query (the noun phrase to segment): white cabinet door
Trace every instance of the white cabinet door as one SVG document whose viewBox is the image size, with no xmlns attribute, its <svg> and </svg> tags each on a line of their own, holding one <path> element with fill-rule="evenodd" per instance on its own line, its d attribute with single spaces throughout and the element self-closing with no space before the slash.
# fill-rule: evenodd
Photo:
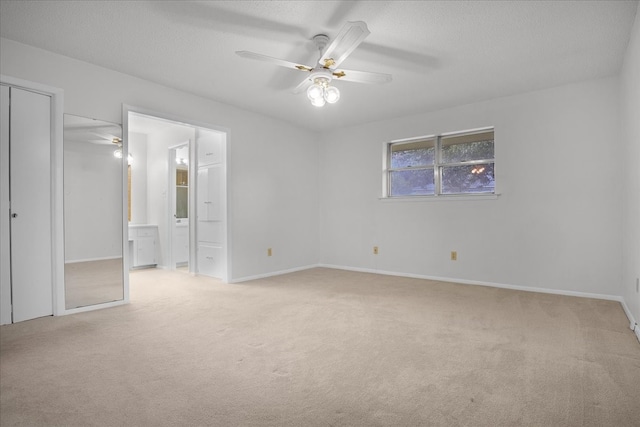
<svg viewBox="0 0 640 427">
<path fill-rule="evenodd" d="M 197 148 L 198 166 L 220 163 L 222 162 L 222 141 L 220 135 L 210 132 L 199 132 L 197 140 Z"/>
<path fill-rule="evenodd" d="M 13 321 L 17 322 L 53 314 L 52 285 L 51 218 L 51 151 L 50 97 L 21 89 L 11 88 L 10 145 L 10 163 L 11 167 L 10 188 L 11 210 L 11 278 L 13 313 Z"/>
<path fill-rule="evenodd" d="M 226 240 L 226 157 L 225 153 L 226 135 L 220 132 L 208 131 L 199 131 L 196 136 L 197 154 L 196 207 L 196 249 L 197 273 L 218 278 L 226 279 L 226 254 L 225 250 Z"/>
<path fill-rule="evenodd" d="M 136 266 L 143 266 L 152 265 L 156 264 L 155 253 L 155 237 L 151 236 L 139 236 L 135 242 L 136 244 Z"/>
<path fill-rule="evenodd" d="M 199 168 L 198 173 L 197 189 L 198 211 L 197 213 L 198 221 L 220 221 L 222 218 L 222 196 L 221 198 L 223 180 L 222 173 L 222 165 L 211 166 Z"/>
<path fill-rule="evenodd" d="M 218 278 L 222 277 L 224 264 L 223 266 L 222 250 L 221 248 L 207 245 L 199 244 L 198 247 L 198 273 L 209 276 Z"/>
</svg>

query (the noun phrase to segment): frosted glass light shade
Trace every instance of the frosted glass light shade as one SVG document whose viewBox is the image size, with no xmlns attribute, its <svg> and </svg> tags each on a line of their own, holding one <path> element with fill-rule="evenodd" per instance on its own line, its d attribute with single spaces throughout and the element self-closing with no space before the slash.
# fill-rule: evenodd
<svg viewBox="0 0 640 427">
<path fill-rule="evenodd" d="M 332 86 L 325 89 L 324 97 L 327 102 L 332 104 L 338 101 L 340 97 L 340 93 L 338 89 Z"/>
<path fill-rule="evenodd" d="M 316 106 L 317 107 L 321 107 L 325 105 L 325 99 L 322 97 L 319 98 L 311 100 L 312 105 Z"/>
<path fill-rule="evenodd" d="M 314 84 L 308 88 L 307 91 L 307 95 L 310 100 L 313 101 L 317 99 L 322 99 L 324 94 L 324 89 L 321 85 L 317 84 Z"/>
</svg>

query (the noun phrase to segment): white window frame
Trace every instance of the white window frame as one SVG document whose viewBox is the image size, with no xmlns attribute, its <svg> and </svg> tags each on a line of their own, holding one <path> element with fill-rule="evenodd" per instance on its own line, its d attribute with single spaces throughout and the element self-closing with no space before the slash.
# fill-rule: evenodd
<svg viewBox="0 0 640 427">
<path fill-rule="evenodd" d="M 495 168 L 496 159 L 495 150 L 495 128 L 491 126 L 481 128 L 459 131 L 443 133 L 436 135 L 429 135 L 383 142 L 383 148 L 384 152 L 382 166 L 383 166 L 382 193 L 381 200 L 405 201 L 438 200 L 464 200 L 487 199 L 495 199 L 499 194 L 497 191 L 497 181 L 494 174 L 494 182 L 495 184 L 493 192 L 462 193 L 450 194 L 442 193 L 442 182 L 441 171 L 443 167 L 457 166 L 478 164 L 493 163 Z M 400 170 L 407 170 L 407 168 L 392 169 L 390 166 L 391 156 L 391 148 L 393 145 L 414 143 L 435 139 L 435 152 L 433 164 L 427 167 L 434 169 L 434 194 L 424 195 L 411 195 L 391 196 L 391 186 L 390 174 L 395 171 Z M 490 131 L 494 132 L 494 157 L 491 159 L 479 159 L 471 161 L 448 163 L 442 161 L 442 139 L 454 136 L 459 136 L 470 135 L 487 132 Z M 422 167 L 416 167 L 416 169 L 422 169 Z"/>
</svg>

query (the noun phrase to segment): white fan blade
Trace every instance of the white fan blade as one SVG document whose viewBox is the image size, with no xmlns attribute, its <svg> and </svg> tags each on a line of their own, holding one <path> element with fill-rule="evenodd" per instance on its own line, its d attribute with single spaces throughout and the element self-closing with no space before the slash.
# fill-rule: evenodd
<svg viewBox="0 0 640 427">
<path fill-rule="evenodd" d="M 351 70 L 343 69 L 333 70 L 334 80 L 356 82 L 360 83 L 381 84 L 387 83 L 392 80 L 392 76 L 389 74 L 369 72 Z"/>
<path fill-rule="evenodd" d="M 292 90 L 293 93 L 296 94 L 306 91 L 306 90 L 312 83 L 312 82 L 309 78 L 305 78 L 301 83 Z"/>
<path fill-rule="evenodd" d="M 252 59 L 261 61 L 268 62 L 287 68 L 296 69 L 304 71 L 311 71 L 313 67 L 309 67 L 305 65 L 295 63 L 288 61 L 267 56 L 247 51 L 236 51 L 236 54 L 244 58 Z"/>
<path fill-rule="evenodd" d="M 343 27 L 338 35 L 327 48 L 323 54 L 319 62 L 323 67 L 327 67 L 333 69 L 343 62 L 370 33 L 365 22 L 360 21 L 354 22 L 347 22 Z"/>
</svg>

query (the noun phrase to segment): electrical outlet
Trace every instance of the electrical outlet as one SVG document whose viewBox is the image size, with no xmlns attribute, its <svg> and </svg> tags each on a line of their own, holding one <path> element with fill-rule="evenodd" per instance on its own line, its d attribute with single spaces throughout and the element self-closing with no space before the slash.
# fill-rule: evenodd
<svg viewBox="0 0 640 427">
<path fill-rule="evenodd" d="M 378 255 L 379 251 L 378 246 L 374 246 L 373 249 L 373 253 L 374 255 Z"/>
<path fill-rule="evenodd" d="M 456 261 L 457 259 L 457 251 L 451 251 L 451 260 Z"/>
<path fill-rule="evenodd" d="M 267 251 L 267 256 L 272 256 L 272 248 L 268 248 Z"/>
</svg>

